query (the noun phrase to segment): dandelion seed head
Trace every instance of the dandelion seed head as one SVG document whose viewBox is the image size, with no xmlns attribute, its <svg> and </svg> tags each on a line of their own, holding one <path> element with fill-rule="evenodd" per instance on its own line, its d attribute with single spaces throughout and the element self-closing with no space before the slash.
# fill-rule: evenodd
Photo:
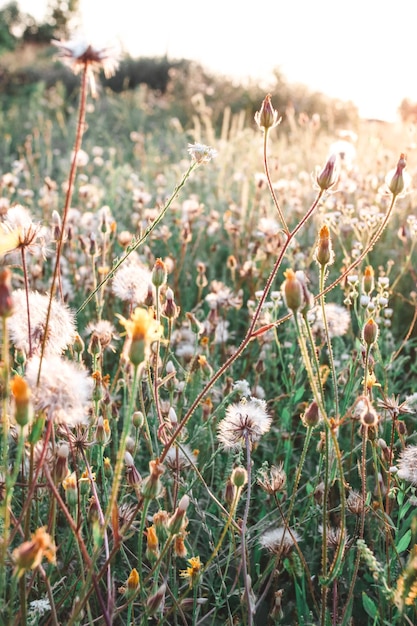
<svg viewBox="0 0 417 626">
<path fill-rule="evenodd" d="M 78 425 L 88 424 L 88 404 L 91 398 L 93 387 L 93 381 L 86 370 L 79 365 L 56 355 L 51 354 L 43 357 L 39 385 L 37 383 L 40 360 L 38 356 L 34 356 L 28 361 L 26 371 L 26 378 L 32 389 L 34 410 L 45 411 L 47 418 L 52 420 L 57 424 L 66 424 L 70 429 Z"/>
<path fill-rule="evenodd" d="M 283 527 L 279 527 L 274 529 L 273 529 L 266 532 L 260 537 L 259 542 L 262 547 L 275 554 L 286 556 L 294 546 L 294 540 L 298 543 L 302 538 L 294 531 L 292 531 L 292 537 L 288 530 Z"/>
<path fill-rule="evenodd" d="M 342 336 L 346 335 L 350 327 L 351 317 L 349 311 L 344 307 L 335 303 L 325 303 L 325 311 L 330 338 Z M 324 325 L 322 311 L 321 307 L 316 306 L 308 312 L 307 317 L 310 322 L 313 333 L 320 334 L 324 333 Z"/>
<path fill-rule="evenodd" d="M 148 288 L 152 283 L 152 275 L 149 269 L 137 260 L 133 262 L 125 263 L 116 273 L 112 282 L 112 291 L 117 297 L 134 305 L 141 304 L 146 300 L 148 293 Z"/>
<path fill-rule="evenodd" d="M 67 305 L 57 300 L 53 300 L 50 314 L 45 349 L 47 354 L 60 354 L 75 341 L 76 331 L 73 314 Z M 13 291 L 14 313 L 8 320 L 10 337 L 15 348 L 29 354 L 28 322 L 26 300 L 26 292 L 22 289 Z M 32 290 L 28 295 L 29 300 L 31 342 L 33 354 L 39 353 L 44 339 L 46 318 L 49 301 L 49 296 Z"/>
<path fill-rule="evenodd" d="M 246 439 L 251 444 L 258 442 L 262 435 L 269 431 L 272 421 L 271 417 L 268 415 L 266 401 L 252 397 L 248 400 L 242 400 L 238 403 L 230 405 L 227 409 L 225 418 L 219 424 L 217 438 L 225 449 L 237 449 L 245 445 Z"/>
</svg>

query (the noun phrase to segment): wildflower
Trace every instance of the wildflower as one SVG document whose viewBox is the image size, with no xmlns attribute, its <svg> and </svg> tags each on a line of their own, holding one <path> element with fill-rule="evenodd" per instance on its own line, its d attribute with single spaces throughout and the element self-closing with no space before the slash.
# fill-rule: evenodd
<svg viewBox="0 0 417 626">
<path fill-rule="evenodd" d="M 14 574 L 19 578 L 28 570 L 34 569 L 40 565 L 44 556 L 51 563 L 56 563 L 56 547 L 50 535 L 46 531 L 44 526 L 37 529 L 30 540 L 23 543 L 13 551 L 12 555 L 15 566 Z"/>
<path fill-rule="evenodd" d="M 28 292 L 30 319 L 30 341 L 29 337 L 28 320 L 25 290 L 20 289 L 13 292 L 14 312 L 8 321 L 11 341 L 17 349 L 29 354 L 29 346 L 31 345 L 33 354 L 39 353 L 44 339 L 45 331 L 45 324 L 49 302 L 49 296 L 33 291 Z M 66 304 L 54 299 L 52 301 L 45 348 L 46 353 L 52 355 L 59 355 L 75 340 L 76 332 L 73 313 Z"/>
<path fill-rule="evenodd" d="M 15 412 L 14 416 L 17 424 L 18 424 L 22 427 L 26 425 L 29 421 L 31 416 L 31 402 L 30 404 L 31 393 L 30 389 L 26 381 L 20 376 L 16 374 L 10 382 L 10 386 L 14 400 L 15 408 Z"/>
<path fill-rule="evenodd" d="M 248 480 L 248 474 L 246 469 L 242 467 L 237 467 L 233 469 L 230 479 L 232 484 L 239 489 L 241 489 L 247 484 Z"/>
<path fill-rule="evenodd" d="M 264 99 L 261 106 L 261 109 L 255 113 L 254 119 L 259 128 L 265 132 L 266 132 L 271 128 L 273 128 L 279 125 L 282 119 L 279 115 L 278 111 L 273 108 L 271 101 L 271 96 L 269 93 Z"/>
<path fill-rule="evenodd" d="M 304 413 L 301 417 L 303 423 L 305 427 L 313 428 L 317 426 L 320 421 L 320 417 L 321 417 L 318 405 L 316 401 L 312 401 Z"/>
<path fill-rule="evenodd" d="M 88 403 L 91 398 L 93 387 L 93 382 L 86 370 L 79 365 L 54 355 L 48 355 L 43 358 L 40 379 L 37 385 L 40 359 L 36 356 L 28 361 L 26 372 L 26 378 L 32 389 L 33 397 L 33 404 L 36 411 L 44 411 L 48 419 L 53 420 L 57 424 L 65 424 L 69 429 L 79 424 L 88 424 Z"/>
<path fill-rule="evenodd" d="M 334 262 L 334 253 L 332 248 L 332 244 L 330 236 L 330 231 L 327 225 L 325 223 L 319 231 L 319 235 L 317 245 L 315 250 L 314 257 L 316 261 L 319 265 L 324 267 L 330 265 Z"/>
<path fill-rule="evenodd" d="M 304 300 L 303 287 L 301 282 L 296 275 L 292 269 L 288 269 L 283 273 L 286 279 L 284 282 L 282 287 L 286 305 L 288 309 L 295 313 L 304 305 Z"/>
<path fill-rule="evenodd" d="M 211 147 L 198 143 L 193 144 L 188 144 L 188 152 L 191 157 L 193 161 L 200 165 L 201 164 L 207 163 L 217 156 L 217 151 Z"/>
<path fill-rule="evenodd" d="M 174 319 L 178 317 L 180 310 L 176 304 L 174 300 L 174 294 L 171 288 L 166 289 L 165 299 L 166 297 L 162 310 L 163 315 L 169 319 Z"/>
<path fill-rule="evenodd" d="M 362 290 L 363 290 L 365 294 L 369 294 L 373 291 L 374 287 L 374 271 L 372 266 L 369 265 L 365 267 L 364 274 L 362 281 Z"/>
<path fill-rule="evenodd" d="M 159 257 L 155 262 L 152 272 L 152 283 L 154 286 L 159 288 L 165 284 L 167 279 L 167 269 L 166 264 Z"/>
<path fill-rule="evenodd" d="M 266 492 L 271 495 L 278 493 L 283 491 L 286 485 L 286 474 L 283 468 L 283 464 L 281 463 L 277 466 L 272 465 L 269 470 L 269 471 L 265 468 L 259 471 L 257 481 L 261 488 Z"/>
<path fill-rule="evenodd" d="M 156 531 L 155 525 L 153 524 L 146 529 L 147 547 L 146 551 L 146 555 L 149 561 L 153 564 L 159 556 L 159 543 Z"/>
<path fill-rule="evenodd" d="M 139 472 L 135 466 L 133 458 L 130 452 L 126 451 L 124 457 L 126 468 L 127 478 L 129 485 L 135 488 L 139 486 L 142 482 L 142 478 Z"/>
<path fill-rule="evenodd" d="M 4 226 L 0 224 L 0 256 L 3 256 L 8 253 L 18 248 L 19 244 L 19 229 L 10 230 Z"/>
<path fill-rule="evenodd" d="M 410 483 L 414 486 L 417 486 L 417 445 L 409 445 L 404 448 L 401 453 L 397 465 L 398 469 L 397 476 L 402 479 Z"/>
<path fill-rule="evenodd" d="M 168 467 L 172 470 L 177 471 L 181 471 L 191 466 L 191 464 L 196 462 L 197 456 L 195 452 L 186 444 L 181 444 L 181 447 L 172 446 L 169 450 L 166 456 L 165 460 Z"/>
<path fill-rule="evenodd" d="M 128 354 L 129 358 L 134 365 L 138 365 L 144 362 L 148 357 L 151 344 L 161 335 L 161 325 L 154 319 L 152 311 L 147 310 L 140 308 L 136 308 L 130 318 L 126 319 L 120 315 L 118 315 L 121 324 L 126 328 L 127 338 L 124 351 Z"/>
<path fill-rule="evenodd" d="M 147 599 L 146 608 L 147 614 L 151 616 L 160 609 L 162 609 L 164 602 L 166 591 L 166 585 L 164 582 L 158 589 L 155 594 L 154 594 Z"/>
<path fill-rule="evenodd" d="M 116 52 L 108 47 L 96 48 L 88 42 L 81 40 L 66 41 L 64 42 L 53 40 L 51 42 L 59 48 L 65 64 L 69 66 L 72 71 L 77 74 L 81 71 L 86 71 L 92 96 L 96 98 L 97 92 L 95 78 L 95 74 L 103 70 L 107 79 L 114 75 L 118 67 L 118 56 Z"/>
<path fill-rule="evenodd" d="M 343 529 L 343 533 L 340 527 L 327 526 L 326 533 L 326 540 L 327 546 L 331 549 L 336 549 L 342 541 L 344 545 L 347 543 L 347 537 L 345 529 Z M 319 527 L 319 531 L 323 536 L 323 528 L 322 526 Z"/>
<path fill-rule="evenodd" d="M 378 335 L 378 327 L 375 321 L 371 317 L 363 327 L 362 332 L 362 338 L 364 342 L 368 346 L 370 346 L 377 341 Z"/>
<path fill-rule="evenodd" d="M 44 228 L 39 224 L 33 222 L 29 211 L 20 204 L 16 204 L 8 210 L 4 217 L 3 225 L 8 233 L 16 234 L 15 249 L 24 249 L 33 254 L 39 250 L 43 251 L 46 232 Z"/>
<path fill-rule="evenodd" d="M 182 533 L 184 534 L 177 534 L 174 539 L 173 546 L 175 556 L 182 558 L 185 558 L 187 554 L 187 549 L 185 545 L 185 537 L 187 533 Z"/>
<path fill-rule="evenodd" d="M 168 527 L 171 534 L 172 535 L 176 534 L 183 531 L 186 527 L 188 523 L 186 512 L 189 505 L 189 499 L 188 495 L 184 494 L 180 500 L 176 509 L 171 517 L 168 522 Z"/>
<path fill-rule="evenodd" d="M 112 290 L 115 295 L 123 301 L 126 301 L 133 305 L 143 304 L 147 298 L 149 285 L 151 285 L 152 275 L 150 271 L 143 264 L 137 261 L 123 264 L 121 268 L 116 273 L 112 281 Z"/>
<path fill-rule="evenodd" d="M 325 191 L 333 187 L 336 183 L 339 177 L 338 158 L 337 154 L 332 153 L 329 157 L 325 165 L 321 171 L 317 171 L 315 179 L 319 189 Z"/>
<path fill-rule="evenodd" d="M 404 171 L 406 166 L 406 157 L 404 153 L 402 153 L 398 162 L 395 170 L 391 170 L 387 175 L 385 181 L 387 187 L 389 192 L 395 197 L 401 197 L 406 194 L 411 183 L 411 179 L 407 172 Z"/>
<path fill-rule="evenodd" d="M 357 515 L 361 515 L 365 506 L 362 495 L 355 490 L 351 490 L 346 500 L 346 505 L 349 511 L 353 514 Z"/>
<path fill-rule="evenodd" d="M 189 565 L 186 570 L 180 570 L 180 576 L 184 578 L 189 578 L 189 583 L 190 589 L 199 577 L 202 568 L 202 564 L 199 556 L 189 558 L 187 561 Z"/>
<path fill-rule="evenodd" d="M 45 597 L 46 598 L 41 598 L 30 602 L 29 607 L 30 613 L 34 618 L 42 616 L 47 612 L 51 610 L 51 607 L 49 599 Z"/>
<path fill-rule="evenodd" d="M 130 573 L 128 578 L 126 582 L 125 595 L 127 601 L 131 600 L 135 597 L 139 590 L 139 575 L 137 569 L 133 568 Z"/>
<path fill-rule="evenodd" d="M 404 606 L 413 606 L 417 597 L 417 545 L 414 545 L 411 551 L 404 569 L 397 581 L 397 586 L 395 591 L 394 600 L 395 604 L 403 611 Z"/>
<path fill-rule="evenodd" d="M 238 403 L 230 405 L 227 409 L 225 418 L 221 421 L 218 427 L 218 438 L 225 449 L 237 449 L 245 444 L 247 439 L 251 445 L 259 440 L 262 435 L 269 431 L 272 420 L 267 413 L 266 402 L 252 397 L 248 400 L 243 399 Z"/>
<path fill-rule="evenodd" d="M 86 328 L 86 332 L 91 335 L 91 340 L 92 342 L 94 337 L 98 342 L 100 346 L 103 350 L 108 348 L 114 352 L 114 347 L 112 343 L 112 339 L 117 339 L 115 329 L 112 323 L 106 320 L 99 320 L 96 322 L 92 322 L 88 324 Z"/>
<path fill-rule="evenodd" d="M 160 480 L 160 476 L 164 473 L 165 469 L 159 462 L 158 458 L 149 462 L 150 474 L 142 483 L 142 493 L 144 497 L 150 499 L 155 498 L 159 496 L 162 490 L 162 485 Z"/>
<path fill-rule="evenodd" d="M 294 546 L 295 542 L 299 542 L 301 539 L 298 534 L 294 531 L 290 533 L 288 529 L 282 527 L 278 527 L 264 533 L 261 537 L 259 542 L 262 547 L 275 554 L 283 556 L 286 556 L 290 553 Z"/>
</svg>

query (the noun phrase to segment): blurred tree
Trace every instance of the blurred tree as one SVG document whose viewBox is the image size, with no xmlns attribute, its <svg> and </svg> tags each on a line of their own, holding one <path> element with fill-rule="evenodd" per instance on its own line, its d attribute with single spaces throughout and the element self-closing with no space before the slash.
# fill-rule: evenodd
<svg viewBox="0 0 417 626">
<path fill-rule="evenodd" d="M 65 39 L 69 39 L 71 34 L 78 25 L 79 17 L 79 0 L 49 0 L 46 22 L 52 27 L 54 38 Z"/>
<path fill-rule="evenodd" d="M 21 33 L 22 25 L 22 15 L 16 1 L 12 1 L 0 10 L 0 55 L 8 51 L 14 50 L 18 44 Z"/>
</svg>

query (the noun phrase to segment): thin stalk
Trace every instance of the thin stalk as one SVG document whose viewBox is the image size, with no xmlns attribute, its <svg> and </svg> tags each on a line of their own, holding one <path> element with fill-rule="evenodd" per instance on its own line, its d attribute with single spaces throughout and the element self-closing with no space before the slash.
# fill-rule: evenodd
<svg viewBox="0 0 417 626">
<path fill-rule="evenodd" d="M 253 611 L 254 609 L 253 603 L 251 597 L 252 593 L 251 580 L 249 573 L 249 567 L 246 548 L 246 538 L 251 496 L 251 468 L 252 464 L 251 459 L 251 444 L 248 434 L 245 435 L 246 453 L 246 457 L 247 463 L 246 467 L 247 473 L 247 492 L 244 512 L 241 525 L 241 545 L 242 573 L 244 581 L 245 596 L 247 607 L 247 622 L 248 626 L 252 626 L 254 615 Z"/>
<path fill-rule="evenodd" d="M 264 161 L 264 168 L 265 172 L 270 193 L 277 211 L 280 220 L 287 238 L 291 237 L 290 236 L 290 231 L 287 225 L 277 198 L 271 181 L 268 162 L 267 155 L 267 145 L 268 133 L 269 129 L 267 128 L 264 133 L 263 157 Z"/>
<path fill-rule="evenodd" d="M 48 334 L 48 330 L 52 307 L 52 303 L 55 293 L 56 285 L 60 272 L 60 265 L 61 257 L 65 236 L 65 228 L 69 209 L 70 209 L 74 186 L 77 167 L 77 156 L 82 144 L 82 139 L 85 128 L 86 104 L 87 100 L 88 78 L 91 69 L 88 62 L 86 62 L 83 70 L 81 84 L 77 129 L 76 133 L 73 156 L 70 169 L 61 224 L 60 235 L 57 244 L 55 263 L 51 285 L 43 339 L 41 349 L 37 381 L 37 386 L 39 385 L 41 373 L 42 363 L 45 351 Z"/>
</svg>

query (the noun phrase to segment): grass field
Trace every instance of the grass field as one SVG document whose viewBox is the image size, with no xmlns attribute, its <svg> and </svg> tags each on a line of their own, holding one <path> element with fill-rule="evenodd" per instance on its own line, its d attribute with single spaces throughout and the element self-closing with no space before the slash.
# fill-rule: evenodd
<svg viewBox="0 0 417 626">
<path fill-rule="evenodd" d="M 0 116 L 0 208 L 1 426 L 0 449 L 0 625 L 238 625 L 395 625 L 416 623 L 417 571 L 417 448 L 414 428 L 417 406 L 416 330 L 417 306 L 415 255 L 417 219 L 413 186 L 416 158 L 414 129 L 362 120 L 358 128 L 324 131 L 318 117 L 274 109 L 274 94 L 260 102 L 255 120 L 224 105 L 220 132 L 201 93 L 194 98 L 195 113 L 185 127 L 163 99 L 144 87 L 117 95 L 102 91 L 96 100 L 91 91 L 94 72 L 110 61 L 99 51 L 71 52 L 68 59 L 80 80 L 78 106 L 68 106 L 61 86 L 32 92 L 30 105 L 19 99 Z"/>
</svg>

